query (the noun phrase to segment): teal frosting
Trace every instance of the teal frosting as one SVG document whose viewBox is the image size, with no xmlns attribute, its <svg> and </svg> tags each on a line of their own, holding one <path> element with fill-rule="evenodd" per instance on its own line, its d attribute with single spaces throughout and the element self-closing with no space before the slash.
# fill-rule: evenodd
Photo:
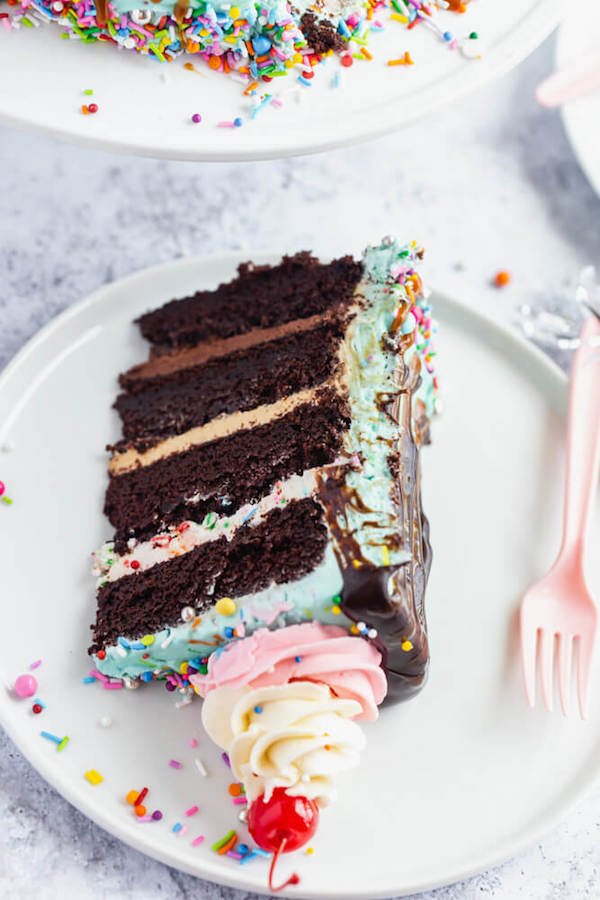
<svg viewBox="0 0 600 900">
<path fill-rule="evenodd" d="M 413 279 L 419 249 L 411 245 L 403 246 L 394 241 L 368 248 L 364 254 L 365 278 L 362 290 L 366 303 L 350 325 L 345 338 L 345 352 L 352 423 L 344 446 L 349 455 L 360 450 L 363 466 L 349 469 L 345 478 L 346 484 L 361 501 L 357 504 L 347 503 L 344 512 L 346 529 L 353 534 L 360 547 L 363 557 L 377 566 L 404 563 L 410 557 L 406 550 L 393 548 L 390 536 L 398 531 L 397 513 L 392 494 L 393 479 L 388 463 L 391 446 L 398 435 L 398 426 L 380 406 L 378 400 L 382 397 L 395 395 L 399 389 L 396 379 L 398 358 L 395 352 L 386 352 L 382 345 L 382 339 L 390 330 L 399 310 L 410 308 L 401 328 L 402 334 L 414 334 L 414 341 L 404 354 L 405 365 L 416 354 L 421 354 L 421 381 L 411 401 L 422 400 L 430 417 L 434 412 L 435 394 L 432 367 L 426 360 L 430 346 L 430 339 L 423 336 L 434 329 L 423 324 L 430 320 L 430 308 L 419 290 L 415 290 Z"/>
</svg>

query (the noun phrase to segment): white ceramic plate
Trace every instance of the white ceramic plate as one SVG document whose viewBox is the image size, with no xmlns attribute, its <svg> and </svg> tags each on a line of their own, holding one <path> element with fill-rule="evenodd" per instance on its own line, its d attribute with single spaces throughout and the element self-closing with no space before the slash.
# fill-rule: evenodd
<svg viewBox="0 0 600 900">
<path fill-rule="evenodd" d="M 270 87 L 282 92 L 284 107 L 264 109 L 253 122 L 248 121 L 249 103 L 242 104 L 241 85 L 200 65 L 200 74 L 185 71 L 182 59 L 168 66 L 104 45 L 90 46 L 61 41 L 58 27 L 24 28 L 18 33 L 0 32 L 0 121 L 36 130 L 55 137 L 116 151 L 177 159 L 206 160 L 240 160 L 278 157 L 320 151 L 385 134 L 452 101 L 511 68 L 536 47 L 556 25 L 564 11 L 563 0 L 478 0 L 463 17 L 447 13 L 443 21 L 459 36 L 475 30 L 480 34 L 484 55 L 480 61 L 468 62 L 449 50 L 424 26 L 407 33 L 399 23 L 390 22 L 383 35 L 375 35 L 370 45 L 374 60 L 343 69 L 336 60 L 326 65 L 307 88 L 290 79 L 276 79 Z M 96 116 L 82 116 L 83 89 L 93 89 L 100 109 Z M 385 62 L 410 49 L 416 65 L 391 68 Z M 242 115 L 246 125 L 236 129 L 219 129 L 216 122 Z M 202 125 L 193 125 L 189 118 L 197 111 L 205 118 Z M 341 72 L 341 87 L 332 88 L 334 73 Z M 293 87 L 293 95 L 283 96 Z"/>
<path fill-rule="evenodd" d="M 284 861 L 280 873 L 298 867 L 303 883 L 293 894 L 315 898 L 390 897 L 458 880 L 516 853 L 557 822 L 593 782 L 600 768 L 600 692 L 596 691 L 589 723 L 527 709 L 521 685 L 514 616 L 521 591 L 550 564 L 559 539 L 566 379 L 539 352 L 458 302 L 436 293 L 440 358 L 447 413 L 436 423 L 433 446 L 423 451 L 425 507 L 431 519 L 435 558 L 428 600 L 432 661 L 430 680 L 424 692 L 410 704 L 384 710 L 378 722 L 367 727 L 368 744 L 360 770 L 341 778 L 338 803 L 323 815 L 313 855 Z M 0 692 L 0 720 L 29 760 L 56 789 L 95 821 L 135 847 L 171 865 L 212 880 L 259 892 L 266 889 L 266 862 L 243 865 L 210 851 L 210 845 L 239 822 L 227 791 L 230 775 L 210 741 L 201 734 L 199 701 L 177 711 L 172 697 L 158 686 L 111 692 L 80 682 L 90 668 L 85 651 L 94 604 L 88 554 L 110 531 L 101 514 L 106 462 L 103 446 L 117 435 L 116 414 L 111 411 L 118 373 L 143 357 L 145 349 L 131 321 L 137 314 L 170 298 L 232 277 L 238 259 L 230 255 L 179 262 L 144 271 L 99 291 L 52 322 L 17 356 L 0 381 L 0 445 L 11 440 L 15 449 L 0 456 L 0 475 L 15 503 L 0 506 L 3 608 L 0 635 L 0 679 L 7 684 L 39 657 L 39 696 L 48 706 L 41 716 L 32 715 L 29 703 Z M 149 786 L 148 807 L 165 813 L 161 823 L 139 824 L 123 800 L 129 789 Z M 185 837 L 176 837 L 170 829 L 194 803 L 201 807 Z M 62 753 L 38 734 L 42 728 L 71 740 Z M 105 777 L 101 785 L 91 786 L 82 775 L 93 767 Z M 202 779 L 192 762 L 200 757 L 211 775 Z M 599 586 L 600 562 L 596 556 L 591 582 Z M 114 719 L 110 729 L 99 726 L 104 714 Z M 200 832 L 207 837 L 203 846 L 190 846 Z M 183 762 L 180 771 L 167 765 L 172 758 Z M 197 750 L 188 745 L 193 735 L 200 741 Z"/>
<path fill-rule="evenodd" d="M 562 109 L 563 121 L 573 150 L 580 165 L 596 192 L 600 195 L 600 89 L 565 105 Z M 583 0 L 577 15 L 567 17 L 559 32 L 556 53 L 556 65 L 558 69 L 590 49 L 600 48 L 600 4 L 595 0 Z"/>
</svg>

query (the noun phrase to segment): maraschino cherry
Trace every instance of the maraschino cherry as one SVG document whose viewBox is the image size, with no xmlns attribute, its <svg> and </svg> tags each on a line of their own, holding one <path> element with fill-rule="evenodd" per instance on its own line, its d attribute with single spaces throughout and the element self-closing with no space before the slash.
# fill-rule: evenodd
<svg viewBox="0 0 600 900">
<path fill-rule="evenodd" d="M 280 854 L 295 851 L 308 842 L 316 832 L 319 818 L 319 810 L 314 800 L 301 796 L 290 796 L 283 787 L 279 787 L 274 789 L 269 801 L 265 801 L 263 794 L 249 806 L 247 822 L 250 833 L 257 845 L 266 851 L 274 854 L 269 875 L 269 888 L 271 892 L 277 892 L 292 884 L 299 883 L 299 876 L 295 873 L 284 883 L 277 887 L 273 886 L 274 869 Z"/>
</svg>

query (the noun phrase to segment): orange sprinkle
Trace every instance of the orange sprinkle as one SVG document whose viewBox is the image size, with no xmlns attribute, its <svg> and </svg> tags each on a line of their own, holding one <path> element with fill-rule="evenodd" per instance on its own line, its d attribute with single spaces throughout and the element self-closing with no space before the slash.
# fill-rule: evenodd
<svg viewBox="0 0 600 900">
<path fill-rule="evenodd" d="M 248 67 L 244 66 L 240 66 L 238 70 L 240 73 L 245 74 L 249 74 L 250 70 Z"/>
<path fill-rule="evenodd" d="M 241 792 L 241 786 L 237 783 L 231 783 L 228 788 L 229 794 L 234 797 L 240 796 Z"/>
<path fill-rule="evenodd" d="M 139 795 L 139 791 L 133 790 L 134 789 L 130 790 L 126 796 L 126 802 L 132 805 L 134 805 L 135 800 L 136 800 Z"/>
<path fill-rule="evenodd" d="M 189 71 L 195 71 L 195 67 L 193 63 L 189 62 L 184 63 L 184 68 Z M 188 42 L 188 48 L 189 50 L 189 45 L 193 42 Z"/>
<path fill-rule="evenodd" d="M 246 41 L 245 43 L 248 50 L 248 52 L 250 56 L 254 56 L 254 50 L 251 42 L 250 41 Z"/>
<path fill-rule="evenodd" d="M 89 110 L 87 105 L 82 105 L 81 110 L 82 114 L 87 115 L 89 114 Z"/>
<path fill-rule="evenodd" d="M 246 19 L 238 19 L 233 22 L 234 27 L 242 27 L 248 24 Z"/>
<path fill-rule="evenodd" d="M 134 811 L 136 815 L 136 816 L 141 817 L 145 816 L 147 811 L 145 806 L 142 804 L 135 806 Z"/>
<path fill-rule="evenodd" d="M 255 81 L 250 84 L 244 91 L 244 95 L 248 96 L 251 92 L 257 88 L 259 87 L 258 82 Z"/>
<path fill-rule="evenodd" d="M 230 67 L 225 56 L 223 56 L 222 59 L 224 72 L 227 74 L 230 72 Z"/>
<path fill-rule="evenodd" d="M 209 57 L 208 64 L 211 69 L 215 70 L 219 70 L 221 67 L 221 59 L 218 55 L 213 55 Z"/>
<path fill-rule="evenodd" d="M 361 53 L 366 59 L 371 60 L 373 59 L 372 55 L 364 46 L 361 50 Z"/>
<path fill-rule="evenodd" d="M 373 17 L 373 7 L 370 5 L 367 11 L 367 17 L 366 15 L 367 20 L 371 20 Z"/>
<path fill-rule="evenodd" d="M 510 283 L 511 277 L 508 271 L 504 270 L 500 270 L 495 276 L 494 280 L 494 284 L 498 287 L 504 287 Z"/>
<path fill-rule="evenodd" d="M 325 744 L 327 745 L 324 745 L 324 749 L 327 751 L 329 751 L 331 748 L 329 744 Z"/>
<path fill-rule="evenodd" d="M 257 56 L 255 62 L 260 63 L 267 61 L 271 58 L 269 54 L 268 54 L 258 57 Z"/>
<path fill-rule="evenodd" d="M 223 855 L 229 850 L 233 848 L 237 842 L 237 835 L 234 835 L 230 840 L 217 851 L 219 855 Z"/>
</svg>

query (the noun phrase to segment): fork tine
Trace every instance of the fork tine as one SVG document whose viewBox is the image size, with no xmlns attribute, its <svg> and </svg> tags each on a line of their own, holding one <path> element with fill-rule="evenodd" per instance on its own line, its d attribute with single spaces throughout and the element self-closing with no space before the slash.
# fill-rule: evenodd
<svg viewBox="0 0 600 900">
<path fill-rule="evenodd" d="M 564 717 L 568 714 L 572 657 L 573 637 L 568 634 L 560 634 L 558 637 L 558 660 L 559 682 L 559 695 L 561 707 Z"/>
<path fill-rule="evenodd" d="M 553 664 L 554 642 L 554 633 L 542 629 L 540 633 L 541 643 L 540 652 L 542 687 L 542 695 L 545 707 L 551 713 L 553 709 Z"/>
<path fill-rule="evenodd" d="M 533 708 L 535 704 L 535 694 L 536 682 L 535 678 L 536 660 L 537 628 L 531 624 L 524 610 L 522 610 L 520 620 L 521 654 L 524 682 L 526 695 L 529 706 Z"/>
<path fill-rule="evenodd" d="M 578 693 L 579 709 L 581 718 L 586 720 L 588 713 L 588 697 L 589 677 L 594 640 L 593 635 L 582 634 L 578 636 L 578 662 L 577 673 Z"/>
</svg>

